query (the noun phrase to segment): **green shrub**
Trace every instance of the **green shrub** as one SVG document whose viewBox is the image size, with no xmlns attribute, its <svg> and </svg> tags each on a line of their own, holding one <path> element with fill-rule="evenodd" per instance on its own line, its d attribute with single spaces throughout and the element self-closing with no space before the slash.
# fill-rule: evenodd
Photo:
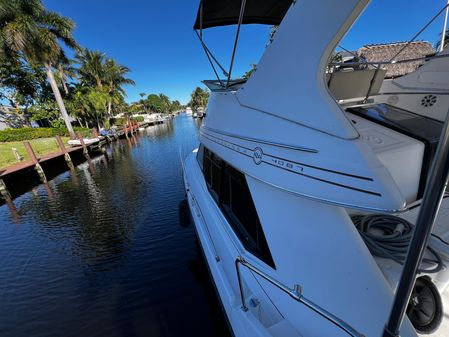
<svg viewBox="0 0 449 337">
<path fill-rule="evenodd" d="M 62 128 L 28 128 L 12 129 L 8 129 L 0 131 L 0 142 L 24 141 L 33 139 L 44 138 L 49 138 L 57 136 L 70 136 L 66 128 L 60 127 Z M 90 129 L 76 127 L 73 129 L 77 132 L 78 130 L 84 137 L 92 135 Z"/>
<path fill-rule="evenodd" d="M 122 126 L 126 124 L 127 122 L 127 118 L 113 118 L 112 120 L 111 118 L 111 123 L 116 126 Z M 131 117 L 130 120 L 139 123 L 144 122 L 144 117 L 142 116 L 138 116 L 136 117 Z"/>
<path fill-rule="evenodd" d="M 123 126 L 125 123 L 125 118 L 113 118 L 115 119 L 111 119 L 111 123 L 114 125 L 119 126 Z"/>
</svg>

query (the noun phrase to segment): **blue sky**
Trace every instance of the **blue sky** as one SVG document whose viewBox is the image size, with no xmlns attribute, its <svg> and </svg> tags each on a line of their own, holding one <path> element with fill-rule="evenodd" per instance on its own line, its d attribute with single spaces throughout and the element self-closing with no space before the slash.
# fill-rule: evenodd
<svg viewBox="0 0 449 337">
<path fill-rule="evenodd" d="M 184 103 L 188 101 L 190 93 L 196 86 L 201 86 L 200 80 L 213 78 L 212 71 L 192 27 L 195 19 L 199 0 L 175 0 L 169 1 L 139 0 L 43 0 L 46 7 L 73 19 L 78 24 L 74 35 L 81 45 L 90 49 L 102 51 L 133 70 L 130 75 L 136 82 L 136 86 L 127 88 L 128 96 L 127 101 L 139 100 L 139 93 L 165 93 L 172 99 L 177 99 Z M 409 40 L 435 14 L 444 6 L 446 0 L 373 0 L 368 8 L 341 44 L 347 49 L 356 49 L 365 44 Z M 241 76 L 253 63 L 257 63 L 264 49 L 269 33 L 269 26 L 249 25 L 243 28 L 237 53 L 234 74 Z M 228 66 L 236 27 L 213 28 L 204 33 L 208 45 L 221 62 Z M 436 42 L 442 27 L 443 20 L 441 16 L 419 39 Z"/>
</svg>

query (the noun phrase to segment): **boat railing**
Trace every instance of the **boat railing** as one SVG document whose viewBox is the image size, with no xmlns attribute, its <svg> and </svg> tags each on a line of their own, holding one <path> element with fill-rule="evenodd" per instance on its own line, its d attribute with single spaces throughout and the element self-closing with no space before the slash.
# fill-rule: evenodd
<svg viewBox="0 0 449 337">
<path fill-rule="evenodd" d="M 344 67 L 350 66 L 371 65 L 373 66 L 392 65 L 400 64 L 405 63 L 423 61 L 428 61 L 434 59 L 440 59 L 449 57 L 449 54 L 440 54 L 436 55 L 429 55 L 421 57 L 404 59 L 402 60 L 375 61 L 368 61 L 364 60 L 353 62 L 333 62 L 329 63 L 329 66 L 346 66 Z"/>
<path fill-rule="evenodd" d="M 338 327 L 352 337 L 364 337 L 364 335 L 359 332 L 346 322 L 331 313 L 302 295 L 302 290 L 300 285 L 296 284 L 291 288 L 278 281 L 248 262 L 243 257 L 239 256 L 235 261 L 235 264 L 237 275 L 242 305 L 241 307 L 243 311 L 247 311 L 248 309 L 246 302 L 240 271 L 240 264 L 258 275 L 287 294 L 296 301 L 302 304 Z"/>
<path fill-rule="evenodd" d="M 367 67 L 371 66 L 375 69 L 374 71 L 364 98 L 363 103 L 367 103 L 369 98 L 373 92 L 373 88 L 375 84 L 380 71 L 382 70 L 382 66 L 396 65 L 405 63 L 418 62 L 426 62 L 433 59 L 441 59 L 449 57 L 449 54 L 439 54 L 437 55 L 431 55 L 422 57 L 405 59 L 403 60 L 376 61 L 371 61 L 369 62 L 365 60 L 353 62 L 333 62 L 329 63 L 329 67 L 336 69 L 336 68 L 344 66 L 345 67 L 354 67 L 354 69 L 359 66 L 363 66 Z M 428 93 L 433 93 L 432 91 Z"/>
</svg>

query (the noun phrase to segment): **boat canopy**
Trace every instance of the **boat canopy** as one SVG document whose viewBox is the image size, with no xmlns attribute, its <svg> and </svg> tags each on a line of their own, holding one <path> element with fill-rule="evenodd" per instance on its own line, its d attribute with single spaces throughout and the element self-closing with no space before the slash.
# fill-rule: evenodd
<svg viewBox="0 0 449 337">
<path fill-rule="evenodd" d="M 220 26 L 233 25 L 238 23 L 242 5 L 242 1 L 246 1 L 242 23 L 243 24 L 256 24 L 279 25 L 293 1 L 294 0 L 227 0 L 201 0 L 196 20 L 194 25 L 194 29 L 202 29 Z"/>
</svg>

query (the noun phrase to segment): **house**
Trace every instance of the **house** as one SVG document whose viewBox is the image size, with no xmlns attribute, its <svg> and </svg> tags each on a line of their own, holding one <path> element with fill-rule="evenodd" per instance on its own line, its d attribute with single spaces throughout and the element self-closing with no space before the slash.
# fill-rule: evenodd
<svg viewBox="0 0 449 337">
<path fill-rule="evenodd" d="M 365 45 L 357 51 L 357 55 L 362 59 L 364 59 L 369 62 L 378 62 L 395 60 L 398 61 L 419 58 L 434 55 L 436 52 L 431 43 L 423 41 L 414 41 L 407 46 L 408 42 L 401 42 Z M 414 71 L 422 65 L 425 61 L 421 60 L 417 61 L 387 65 L 382 65 L 381 68 L 387 70 L 385 78 L 392 78 L 399 77 Z"/>
<path fill-rule="evenodd" d="M 23 126 L 23 120 L 16 114 L 16 110 L 12 107 L 8 106 L 0 105 L 0 130 L 3 130 L 7 128 L 18 128 Z"/>
</svg>

